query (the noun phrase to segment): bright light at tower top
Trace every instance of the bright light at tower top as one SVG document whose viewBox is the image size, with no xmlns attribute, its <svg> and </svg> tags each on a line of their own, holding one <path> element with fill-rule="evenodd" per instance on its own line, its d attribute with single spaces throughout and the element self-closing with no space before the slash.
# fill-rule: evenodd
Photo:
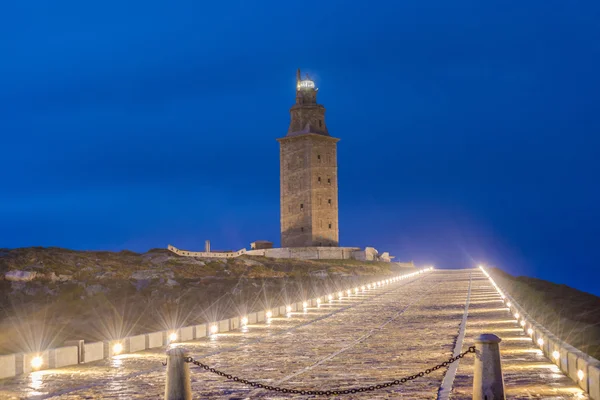
<svg viewBox="0 0 600 400">
<path fill-rule="evenodd" d="M 310 78 L 308 74 L 306 74 L 305 79 L 301 78 L 300 70 L 298 68 L 297 75 L 297 88 L 298 90 L 303 89 L 315 89 L 315 85 L 314 81 Z"/>
<path fill-rule="evenodd" d="M 297 84 L 298 89 L 314 89 L 315 87 L 315 82 L 309 79 L 305 79 L 298 82 L 298 86 Z"/>
</svg>

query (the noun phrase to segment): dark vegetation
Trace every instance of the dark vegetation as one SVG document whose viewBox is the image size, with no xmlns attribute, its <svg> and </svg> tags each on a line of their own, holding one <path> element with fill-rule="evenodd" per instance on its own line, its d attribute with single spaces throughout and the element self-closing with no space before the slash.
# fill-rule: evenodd
<svg viewBox="0 0 600 400">
<path fill-rule="evenodd" d="M 595 358 L 600 360 L 600 298 L 591 294 L 580 291 L 567 286 L 533 278 L 523 277 L 514 277 L 499 269 L 495 268 L 490 272 L 496 282 L 501 286 L 539 323 L 564 341 Z"/>
<path fill-rule="evenodd" d="M 226 260 L 183 257 L 162 249 L 155 249 L 143 254 L 131 252 L 72 251 L 64 248 L 37 248 L 0 249 L 0 353 L 29 352 L 60 345 L 68 339 L 104 340 L 217 320 L 249 312 L 300 301 L 356 286 L 381 276 L 414 270 L 383 262 L 361 262 L 353 260 L 295 260 L 245 256 Z M 19 277 L 13 276 L 19 270 Z"/>
</svg>

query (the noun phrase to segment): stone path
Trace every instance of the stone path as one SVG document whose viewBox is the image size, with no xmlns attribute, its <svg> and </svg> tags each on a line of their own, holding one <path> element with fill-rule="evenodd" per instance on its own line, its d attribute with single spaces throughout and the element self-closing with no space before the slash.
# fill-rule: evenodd
<svg viewBox="0 0 600 400">
<path fill-rule="evenodd" d="M 522 332 L 485 276 L 478 270 L 436 271 L 415 277 L 309 309 L 305 312 L 274 318 L 267 324 L 252 325 L 242 331 L 219 334 L 203 340 L 181 344 L 196 358 L 228 373 L 266 384 L 299 389 L 317 389 L 322 390 L 372 385 L 414 374 L 449 358 L 455 349 L 470 284 L 471 288 L 463 349 L 473 344 L 474 337 L 483 332 L 494 332 L 504 339 L 501 345 L 505 382 L 508 398 L 588 398 L 544 356 Z M 40 372 L 0 381 L 0 398 L 106 399 L 111 398 L 136 399 L 161 399 L 164 392 L 165 367 L 160 364 L 165 360 L 164 349 L 153 349 L 91 364 Z M 192 370 L 192 388 L 195 398 L 243 399 L 248 398 L 289 398 L 293 396 L 249 388 L 203 371 L 194 366 Z M 345 398 L 388 399 L 436 399 L 446 371 L 441 368 L 427 376 L 391 389 L 347 396 Z M 450 399 L 469 399 L 472 382 L 473 356 L 468 354 L 459 363 Z"/>
</svg>

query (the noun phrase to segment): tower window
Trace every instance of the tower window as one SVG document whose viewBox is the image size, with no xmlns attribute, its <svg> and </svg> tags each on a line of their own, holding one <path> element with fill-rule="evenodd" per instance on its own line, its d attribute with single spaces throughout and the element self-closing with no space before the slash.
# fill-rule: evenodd
<svg viewBox="0 0 600 400">
<path fill-rule="evenodd" d="M 333 228 L 332 227 L 332 225 L 330 222 L 329 224 L 329 229 Z"/>
<path fill-rule="evenodd" d="M 321 183 L 321 177 L 318 177 L 318 183 Z"/>
<path fill-rule="evenodd" d="M 321 155 L 319 154 L 318 153 L 317 158 L 319 161 L 320 163 L 321 159 Z"/>
<path fill-rule="evenodd" d="M 322 127 L 322 120 L 319 120 L 319 127 Z"/>
<path fill-rule="evenodd" d="M 304 232 L 304 227 L 301 227 L 301 232 Z"/>
<path fill-rule="evenodd" d="M 328 199 L 328 203 L 331 207 L 332 202 L 331 199 Z"/>
<path fill-rule="evenodd" d="M 330 184 L 331 184 L 331 180 L 332 179 L 328 178 L 327 183 Z"/>
<path fill-rule="evenodd" d="M 300 204 L 300 209 L 303 210 L 303 204 Z"/>
</svg>

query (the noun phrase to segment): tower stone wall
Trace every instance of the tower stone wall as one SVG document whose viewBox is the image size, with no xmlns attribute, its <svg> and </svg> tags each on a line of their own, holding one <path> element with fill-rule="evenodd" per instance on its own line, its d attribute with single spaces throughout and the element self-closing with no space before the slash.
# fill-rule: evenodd
<svg viewBox="0 0 600 400">
<path fill-rule="evenodd" d="M 339 246 L 337 166 L 337 143 L 339 139 L 330 136 L 325 123 L 325 107 L 316 103 L 317 90 L 310 79 L 302 80 L 298 71 L 296 103 L 290 110 L 291 120 L 287 135 L 279 139 L 280 147 L 281 247 Z"/>
</svg>

